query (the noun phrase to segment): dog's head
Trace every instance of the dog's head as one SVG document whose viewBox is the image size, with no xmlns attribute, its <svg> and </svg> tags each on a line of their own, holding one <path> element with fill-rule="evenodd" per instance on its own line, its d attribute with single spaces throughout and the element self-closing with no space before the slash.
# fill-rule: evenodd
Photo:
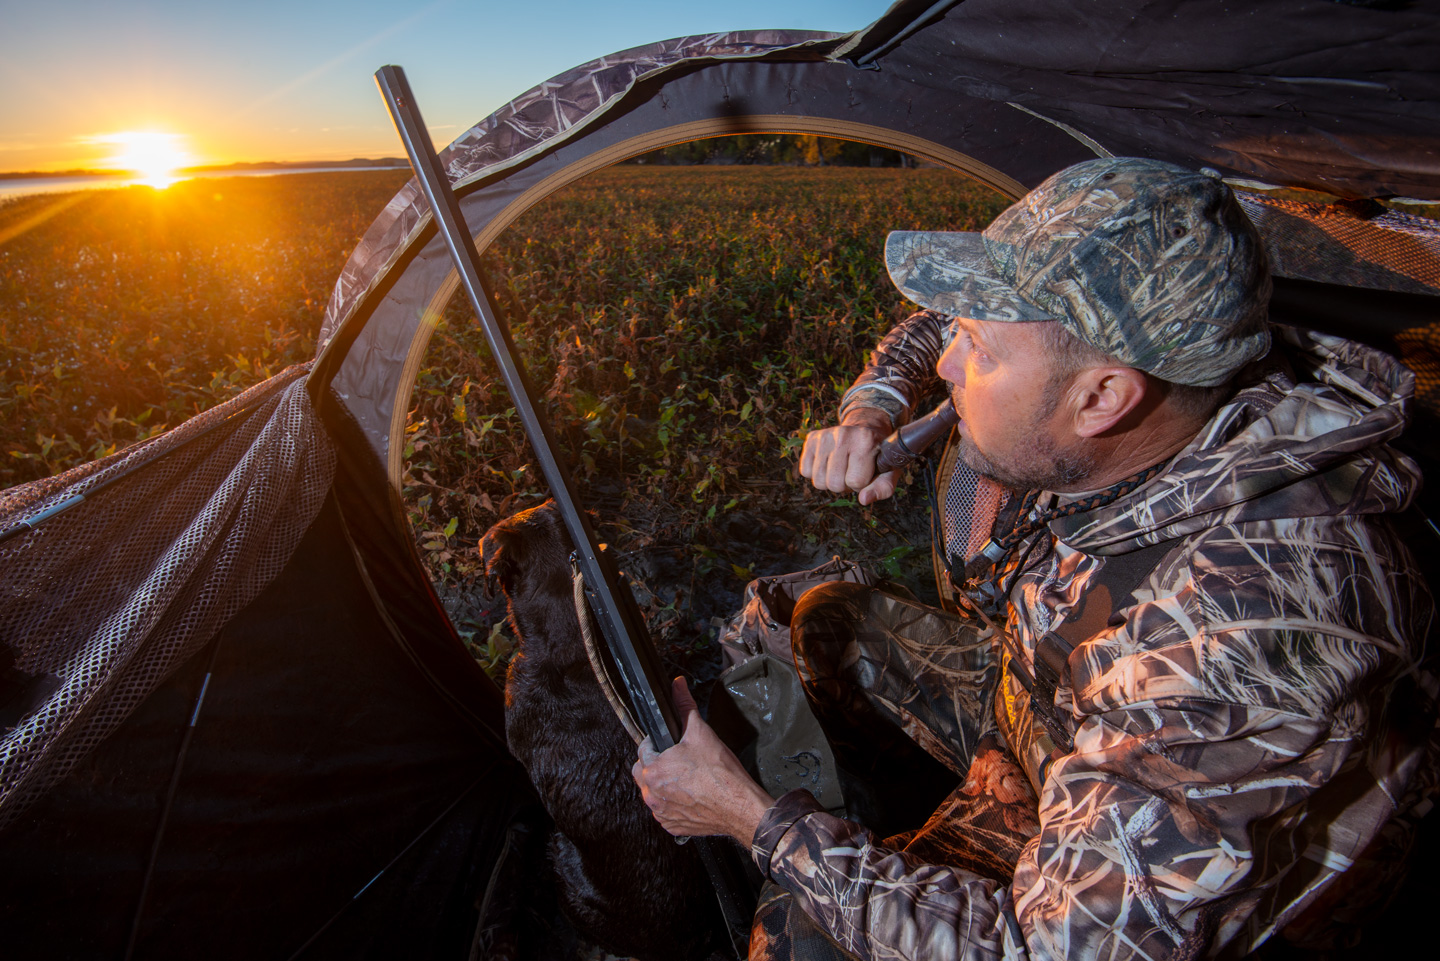
<svg viewBox="0 0 1440 961">
<path fill-rule="evenodd" d="M 500 521 L 491 527 L 481 539 L 480 551 L 486 579 L 486 591 L 492 595 L 502 590 L 507 597 L 524 592 L 525 583 L 537 586 L 546 579 L 559 577 L 568 586 L 570 574 L 568 557 L 571 552 L 571 543 L 559 511 L 550 499 L 538 506 Z"/>
</svg>

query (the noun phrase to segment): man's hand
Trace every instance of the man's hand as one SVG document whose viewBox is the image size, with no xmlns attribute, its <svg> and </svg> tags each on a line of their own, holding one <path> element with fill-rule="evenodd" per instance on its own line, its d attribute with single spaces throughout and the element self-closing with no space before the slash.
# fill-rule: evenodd
<svg viewBox="0 0 1440 961">
<path fill-rule="evenodd" d="M 698 836 L 728 834 L 748 849 L 763 815 L 773 802 L 767 793 L 751 779 L 739 761 L 699 716 L 698 710 L 683 678 L 675 678 L 672 685 L 675 707 L 684 719 L 684 735 L 679 743 L 662 753 L 655 752 L 648 738 L 640 744 L 639 757 L 631 772 L 648 806 L 663 828 L 673 835 Z"/>
<path fill-rule="evenodd" d="M 875 460 L 881 441 L 892 432 L 888 415 L 874 408 L 855 407 L 846 413 L 840 426 L 813 431 L 806 435 L 799 470 L 816 488 L 834 492 L 857 491 L 860 504 L 867 505 L 889 497 L 893 494 L 896 486 L 897 470 L 875 476 Z"/>
</svg>

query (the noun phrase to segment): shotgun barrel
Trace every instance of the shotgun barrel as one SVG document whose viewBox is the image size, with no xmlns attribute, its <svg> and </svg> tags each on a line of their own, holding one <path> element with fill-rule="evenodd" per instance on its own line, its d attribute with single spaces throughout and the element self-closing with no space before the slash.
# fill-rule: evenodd
<svg viewBox="0 0 1440 961">
<path fill-rule="evenodd" d="M 388 64 L 375 73 L 376 80 L 433 214 L 435 227 L 445 242 L 575 548 L 591 605 L 638 724 L 660 752 L 676 744 L 682 733 L 656 653 L 634 598 L 611 558 L 599 548 L 598 541 L 579 502 L 570 471 L 535 400 L 535 394 L 507 328 L 495 311 L 480 272 L 480 259 L 451 185 L 441 166 L 402 68 Z M 721 847 L 712 838 L 696 838 L 694 844 L 709 873 L 737 955 L 744 956 L 756 899 L 737 857 L 738 849 Z"/>
</svg>

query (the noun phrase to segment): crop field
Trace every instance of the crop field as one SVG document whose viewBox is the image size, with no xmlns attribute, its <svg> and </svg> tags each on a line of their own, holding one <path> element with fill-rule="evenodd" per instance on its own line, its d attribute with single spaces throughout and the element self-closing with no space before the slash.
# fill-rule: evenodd
<svg viewBox="0 0 1440 961">
<path fill-rule="evenodd" d="M 360 235 L 407 178 L 408 170 L 186 181 L 162 191 L 142 187 L 26 197 L 0 204 L 0 487 L 52 474 L 154 434 L 313 354 L 314 341 L 333 282 Z"/>
<path fill-rule="evenodd" d="M 528 211 L 486 252 L 487 273 L 499 310 L 510 324 L 601 532 L 630 571 L 654 632 L 672 645 L 692 644 L 753 574 L 810 566 L 837 552 L 856 554 L 897 575 L 926 558 L 921 487 L 871 510 L 797 483 L 797 456 L 806 429 L 831 423 L 836 402 L 881 333 L 911 309 L 887 282 L 880 252 L 890 229 L 977 229 L 1004 207 L 1001 197 L 940 169 L 621 166 L 591 176 Z M 62 470 L 160 431 L 311 354 L 329 289 L 356 240 L 406 177 L 403 172 L 347 173 L 183 182 L 162 193 L 141 189 L 27 198 L 0 206 L 0 475 L 5 486 Z M 462 597 L 477 574 L 476 541 L 494 520 L 538 502 L 545 493 L 462 294 L 436 331 L 416 386 L 406 442 L 405 493 L 421 551 L 437 580 Z M 460 604 L 457 619 L 483 662 L 503 660 L 504 632 Z"/>
</svg>

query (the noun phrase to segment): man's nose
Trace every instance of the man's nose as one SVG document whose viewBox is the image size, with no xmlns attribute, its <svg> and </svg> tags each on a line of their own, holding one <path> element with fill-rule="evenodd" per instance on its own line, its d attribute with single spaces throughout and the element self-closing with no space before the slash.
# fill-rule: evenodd
<svg viewBox="0 0 1440 961">
<path fill-rule="evenodd" d="M 957 386 L 963 386 L 964 380 L 964 365 L 960 350 L 959 339 L 951 342 L 942 353 L 936 364 L 936 372 L 943 379 Z"/>
</svg>

